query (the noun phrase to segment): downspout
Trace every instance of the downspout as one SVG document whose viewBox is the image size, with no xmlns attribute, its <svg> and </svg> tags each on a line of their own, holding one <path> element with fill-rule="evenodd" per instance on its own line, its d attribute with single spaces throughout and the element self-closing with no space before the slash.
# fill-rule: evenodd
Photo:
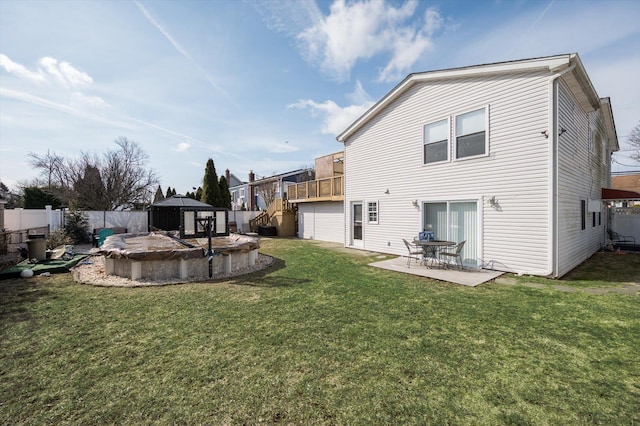
<svg viewBox="0 0 640 426">
<path fill-rule="evenodd" d="M 543 273 L 546 276 L 552 275 L 555 279 L 558 275 L 559 262 L 558 255 L 559 251 L 558 230 L 558 205 L 557 207 L 558 196 L 558 103 L 556 85 L 556 80 L 566 74 L 570 72 L 577 66 L 574 61 L 569 67 L 550 78 L 549 83 L 549 121 L 550 127 L 549 132 L 551 139 L 549 148 L 550 152 L 549 159 L 549 171 L 550 181 L 548 201 L 550 222 L 549 233 L 549 263 L 548 270 Z"/>
</svg>

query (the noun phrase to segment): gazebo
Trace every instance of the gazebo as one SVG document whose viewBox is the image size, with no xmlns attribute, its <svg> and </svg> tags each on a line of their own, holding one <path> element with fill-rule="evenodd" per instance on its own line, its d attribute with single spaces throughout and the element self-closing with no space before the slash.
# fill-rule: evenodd
<svg viewBox="0 0 640 426">
<path fill-rule="evenodd" d="M 149 231 L 157 230 L 172 231 L 180 231 L 181 238 L 205 236 L 206 231 L 203 227 L 205 218 L 211 217 L 213 222 L 213 235 L 229 235 L 228 214 L 228 210 L 223 208 L 217 208 L 210 205 L 188 197 L 179 194 L 152 204 L 149 208 Z"/>
</svg>

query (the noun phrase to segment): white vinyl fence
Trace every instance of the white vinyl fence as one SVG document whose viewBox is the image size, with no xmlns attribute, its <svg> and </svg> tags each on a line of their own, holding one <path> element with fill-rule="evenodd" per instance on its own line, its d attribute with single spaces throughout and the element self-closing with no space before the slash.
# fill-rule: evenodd
<svg viewBox="0 0 640 426">
<path fill-rule="evenodd" d="M 613 211 L 611 226 L 612 230 L 622 235 L 635 237 L 636 243 L 640 245 L 640 212 L 638 209 L 628 208 L 615 208 Z"/>
<path fill-rule="evenodd" d="M 229 222 L 236 222 L 238 232 L 249 232 L 249 221 L 257 216 L 262 212 L 259 211 L 246 211 L 234 210 L 229 212 Z"/>
<path fill-rule="evenodd" d="M 36 228 L 47 227 L 52 232 L 64 227 L 64 210 L 53 210 L 50 205 L 43 209 L 12 209 L 4 210 L 4 226 L 9 231 L 18 231 Z M 129 233 L 148 232 L 148 213 L 144 211 L 85 211 L 88 218 L 88 230 L 91 234 L 95 228 L 112 227 L 125 227 Z M 255 217 L 261 212 L 253 211 L 229 211 L 229 221 L 236 221 L 238 231 L 248 232 L 250 219 Z"/>
<path fill-rule="evenodd" d="M 144 211 L 85 211 L 88 217 L 89 224 L 88 228 L 90 232 L 98 228 L 104 228 L 121 227 L 126 228 L 128 233 L 139 233 L 148 231 L 148 212 Z"/>
<path fill-rule="evenodd" d="M 4 210 L 4 227 L 10 231 L 18 231 L 36 228 L 49 227 L 50 233 L 63 227 L 64 214 L 62 210 L 53 210 L 49 205 L 44 210 L 34 209 L 21 209 L 23 208 Z"/>
</svg>

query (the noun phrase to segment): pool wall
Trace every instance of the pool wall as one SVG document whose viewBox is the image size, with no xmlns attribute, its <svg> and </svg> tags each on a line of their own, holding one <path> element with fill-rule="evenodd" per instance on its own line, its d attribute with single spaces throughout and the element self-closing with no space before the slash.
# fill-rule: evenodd
<svg viewBox="0 0 640 426">
<path fill-rule="evenodd" d="M 206 249 L 160 235 L 143 235 L 139 234 L 129 237 L 125 234 L 108 244 L 101 252 L 105 255 L 105 274 L 118 276 L 135 280 L 149 280 L 153 281 L 172 280 L 209 280 L 209 259 L 206 255 Z M 257 238 L 239 235 L 226 237 L 220 237 L 216 238 L 217 247 L 213 250 L 214 254 L 211 258 L 212 266 L 212 279 L 230 275 L 254 266 L 258 258 L 259 243 Z M 133 250 L 127 241 L 138 241 L 152 240 L 156 246 L 164 244 L 166 250 L 158 249 L 151 251 L 138 248 Z M 186 245 L 177 248 L 177 243 Z"/>
</svg>

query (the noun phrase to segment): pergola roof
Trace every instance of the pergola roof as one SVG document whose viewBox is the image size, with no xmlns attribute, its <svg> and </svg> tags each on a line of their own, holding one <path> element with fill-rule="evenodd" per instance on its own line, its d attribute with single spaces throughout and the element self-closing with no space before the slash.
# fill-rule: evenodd
<svg viewBox="0 0 640 426">
<path fill-rule="evenodd" d="M 178 194 L 171 197 L 157 202 L 151 205 L 151 207 L 181 207 L 212 208 L 213 206 L 185 196 Z"/>
<path fill-rule="evenodd" d="M 617 189 L 609 188 L 602 188 L 602 200 L 628 201 L 640 201 L 640 193 L 634 191 Z"/>
</svg>

